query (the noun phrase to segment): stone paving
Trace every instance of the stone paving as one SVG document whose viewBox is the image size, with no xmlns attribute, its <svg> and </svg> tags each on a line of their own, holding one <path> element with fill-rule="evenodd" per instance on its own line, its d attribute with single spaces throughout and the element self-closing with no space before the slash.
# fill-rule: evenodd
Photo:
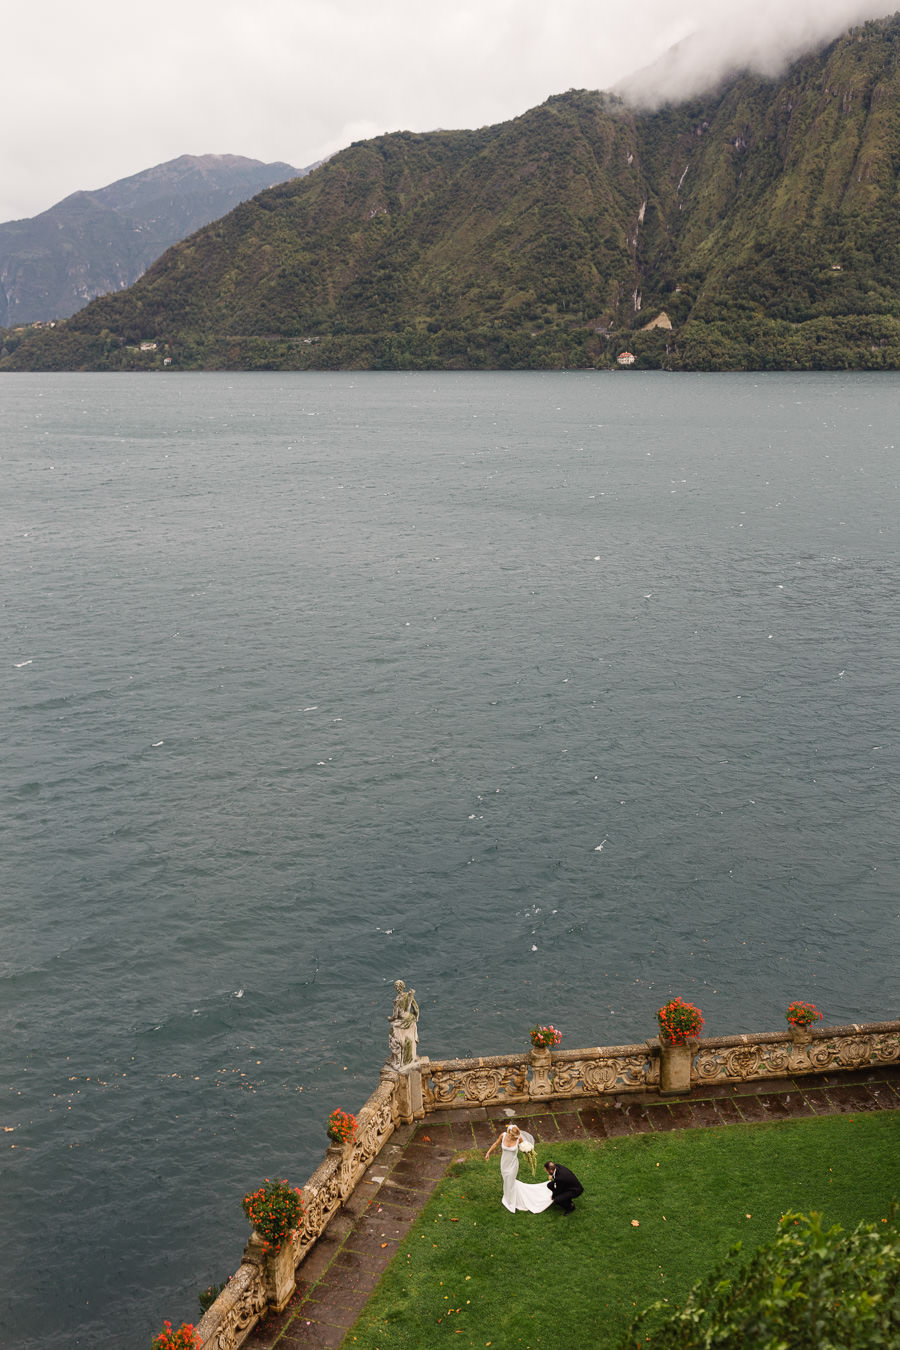
<svg viewBox="0 0 900 1350">
<path fill-rule="evenodd" d="M 446 1111 L 397 1130 L 297 1272 L 297 1290 L 285 1311 L 264 1318 L 244 1344 L 247 1350 L 319 1350 L 338 1346 L 361 1312 L 398 1247 L 457 1153 L 475 1148 L 486 1149 L 511 1115 L 523 1122 L 541 1143 L 582 1138 L 599 1140 L 627 1134 L 710 1127 L 739 1122 L 768 1122 L 797 1117 L 887 1109 L 900 1111 L 900 1065 L 734 1085 L 716 1084 L 695 1087 L 689 1095 L 666 1099 L 651 1093 L 516 1105 L 516 1109 L 489 1108 Z"/>
</svg>

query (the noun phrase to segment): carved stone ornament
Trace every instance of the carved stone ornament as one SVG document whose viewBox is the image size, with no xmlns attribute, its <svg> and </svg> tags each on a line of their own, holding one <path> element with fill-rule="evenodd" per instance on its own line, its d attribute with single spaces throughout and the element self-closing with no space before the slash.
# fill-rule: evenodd
<svg viewBox="0 0 900 1350">
<path fill-rule="evenodd" d="M 900 1034 L 875 1035 L 872 1039 L 872 1055 L 875 1062 L 884 1063 L 897 1061 L 900 1057 Z"/>
<path fill-rule="evenodd" d="M 835 1047 L 819 1042 L 814 1042 L 808 1047 L 806 1052 L 809 1065 L 816 1071 L 823 1071 L 832 1066 L 836 1057 Z"/>
<path fill-rule="evenodd" d="M 774 1046 L 768 1050 L 762 1066 L 766 1076 L 777 1076 L 787 1071 L 791 1061 L 790 1050 L 785 1044 Z"/>
<path fill-rule="evenodd" d="M 261 1268 L 252 1263 L 245 1263 L 239 1269 L 198 1324 L 197 1330 L 205 1350 L 235 1350 L 266 1310 L 267 1302 L 265 1279 Z"/>
<path fill-rule="evenodd" d="M 541 1098 L 550 1096 L 553 1091 L 551 1064 L 552 1058 L 550 1049 L 546 1047 L 533 1047 L 528 1055 L 531 1067 L 531 1077 L 528 1087 L 530 1098 Z"/>
<path fill-rule="evenodd" d="M 498 1096 L 504 1077 L 503 1070 L 479 1069 L 464 1076 L 463 1088 L 466 1098 L 472 1099 L 480 1104 Z"/>
<path fill-rule="evenodd" d="M 755 1047 L 741 1047 L 728 1052 L 725 1058 L 725 1065 L 727 1076 L 740 1078 L 744 1080 L 753 1077 L 759 1067 L 761 1059 L 759 1050 Z"/>
</svg>

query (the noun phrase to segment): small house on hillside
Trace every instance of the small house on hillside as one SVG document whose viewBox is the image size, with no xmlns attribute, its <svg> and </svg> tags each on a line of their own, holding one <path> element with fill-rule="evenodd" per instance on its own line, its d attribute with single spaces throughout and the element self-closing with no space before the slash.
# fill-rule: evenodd
<svg viewBox="0 0 900 1350">
<path fill-rule="evenodd" d="M 629 351 L 622 351 L 617 358 L 617 363 L 622 366 L 629 366 L 634 364 L 636 357 Z"/>
</svg>

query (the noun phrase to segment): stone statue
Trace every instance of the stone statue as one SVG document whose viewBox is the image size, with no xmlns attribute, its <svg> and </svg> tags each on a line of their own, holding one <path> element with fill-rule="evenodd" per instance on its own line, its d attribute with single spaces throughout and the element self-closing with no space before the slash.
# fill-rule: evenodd
<svg viewBox="0 0 900 1350">
<path fill-rule="evenodd" d="M 418 1020 L 419 1009 L 415 996 L 415 990 L 406 988 L 403 980 L 396 980 L 394 986 L 396 992 L 392 1011 L 389 1017 L 390 1027 L 389 1042 L 392 1068 L 404 1068 L 414 1065 L 417 1061 Z"/>
</svg>

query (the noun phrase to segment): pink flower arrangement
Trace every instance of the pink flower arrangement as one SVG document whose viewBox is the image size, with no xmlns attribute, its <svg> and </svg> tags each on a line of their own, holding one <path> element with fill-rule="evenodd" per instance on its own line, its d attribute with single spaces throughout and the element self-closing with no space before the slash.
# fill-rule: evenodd
<svg viewBox="0 0 900 1350">
<path fill-rule="evenodd" d="M 346 1144 L 352 1142 L 357 1132 L 358 1124 L 356 1116 L 340 1109 L 336 1109 L 329 1115 L 326 1128 L 329 1138 L 337 1143 Z"/>
<path fill-rule="evenodd" d="M 822 1020 L 823 1015 L 814 1004 L 800 1000 L 796 1000 L 789 1005 L 785 1014 L 787 1022 L 792 1026 L 806 1028 L 813 1022 L 817 1020 Z"/>
<path fill-rule="evenodd" d="M 173 1330 L 172 1323 L 166 1319 L 163 1331 L 155 1337 L 152 1343 L 151 1350 L 200 1350 L 202 1343 L 193 1325 L 184 1322 L 177 1330 Z"/>
<path fill-rule="evenodd" d="M 536 1048 L 549 1048 L 561 1042 L 561 1033 L 552 1025 L 537 1025 L 531 1029 L 530 1034 L 531 1043 Z"/>
<path fill-rule="evenodd" d="M 661 1037 L 672 1044 L 683 1044 L 699 1036 L 704 1024 L 704 1019 L 700 1009 L 695 1005 L 688 1003 L 679 996 L 671 1000 L 657 1011 Z"/>
</svg>

